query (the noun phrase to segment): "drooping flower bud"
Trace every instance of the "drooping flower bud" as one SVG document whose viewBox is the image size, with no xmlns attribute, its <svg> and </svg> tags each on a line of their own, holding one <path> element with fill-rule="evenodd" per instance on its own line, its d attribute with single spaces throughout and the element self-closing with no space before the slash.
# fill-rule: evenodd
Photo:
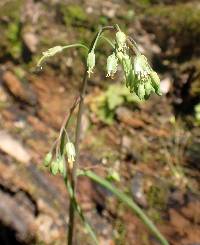
<svg viewBox="0 0 200 245">
<path fill-rule="evenodd" d="M 39 61 L 38 61 L 37 65 L 39 68 L 42 64 L 44 60 L 57 54 L 63 51 L 63 47 L 61 46 L 56 46 L 52 48 L 51 48 L 41 54 L 43 55 Z"/>
<path fill-rule="evenodd" d="M 155 91 L 151 83 L 151 79 L 149 79 L 145 82 L 144 87 L 145 85 L 145 99 L 148 99 L 152 92 L 156 92 Z"/>
<path fill-rule="evenodd" d="M 132 64 L 132 61 L 131 56 L 130 58 L 127 54 L 123 56 L 122 63 L 123 70 L 125 75 L 126 85 L 126 86 L 131 88 L 132 86 L 133 88 L 134 79 L 135 81 L 135 76 Z"/>
<path fill-rule="evenodd" d="M 130 57 L 129 58 L 129 54 L 128 56 L 127 54 L 123 56 L 122 63 L 123 70 L 125 74 L 126 78 L 130 72 L 131 71 L 133 67 L 132 66 L 132 61 Z"/>
<path fill-rule="evenodd" d="M 65 173 L 65 162 L 64 157 L 60 157 L 58 161 L 58 170 L 63 176 Z"/>
<path fill-rule="evenodd" d="M 89 77 L 90 77 L 90 74 L 93 73 L 93 70 L 95 66 L 95 55 L 94 51 L 92 51 L 88 54 L 87 61 L 87 65 Z"/>
<path fill-rule="evenodd" d="M 73 165 L 73 162 L 74 164 L 76 154 L 74 144 L 71 142 L 67 142 L 66 145 L 66 152 L 68 160 L 69 166 L 71 169 Z"/>
<path fill-rule="evenodd" d="M 116 56 L 114 52 L 113 55 L 112 53 L 109 57 L 108 55 L 107 62 L 107 73 L 106 77 L 111 77 L 112 79 L 113 75 L 117 72 L 118 61 L 118 58 Z"/>
<path fill-rule="evenodd" d="M 47 167 L 49 166 L 52 160 L 52 156 L 53 157 L 51 152 L 50 152 L 47 154 L 46 155 L 43 161 L 44 166 Z"/>
<path fill-rule="evenodd" d="M 116 54 L 117 57 L 120 62 L 122 62 L 123 59 L 125 54 L 123 52 L 119 51 L 117 51 Z"/>
<path fill-rule="evenodd" d="M 148 80 L 150 73 L 152 70 L 148 62 L 146 57 L 143 55 L 137 55 L 134 60 L 134 70 L 136 75 L 139 80 L 143 80 L 144 81 Z"/>
<path fill-rule="evenodd" d="M 160 79 L 158 75 L 155 71 L 152 71 L 150 74 L 152 87 L 153 87 L 157 95 L 162 95 L 161 91 L 160 90 Z"/>
<path fill-rule="evenodd" d="M 121 31 L 118 31 L 116 34 L 116 40 L 117 44 L 118 48 L 117 46 L 118 51 L 124 51 L 124 48 L 125 50 L 127 46 L 126 45 L 126 40 L 127 38 L 125 33 Z"/>
<path fill-rule="evenodd" d="M 145 94 L 145 87 L 143 83 L 140 83 L 138 86 L 137 96 L 138 96 L 140 100 L 144 100 Z"/>
<path fill-rule="evenodd" d="M 55 55 L 63 50 L 63 47 L 61 46 L 56 46 L 52 48 L 51 48 L 41 54 L 43 54 L 43 56 L 48 57 L 54 56 Z"/>
<path fill-rule="evenodd" d="M 56 175 L 58 173 L 59 167 L 58 162 L 59 161 L 56 160 L 52 161 L 50 168 L 51 173 L 54 175 Z"/>
</svg>

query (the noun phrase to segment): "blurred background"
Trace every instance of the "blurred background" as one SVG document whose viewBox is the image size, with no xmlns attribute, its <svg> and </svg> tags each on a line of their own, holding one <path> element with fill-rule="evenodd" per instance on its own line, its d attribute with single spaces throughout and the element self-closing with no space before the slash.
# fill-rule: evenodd
<svg viewBox="0 0 200 245">
<path fill-rule="evenodd" d="M 79 42 L 89 45 L 99 25 L 119 24 L 122 30 L 135 38 L 141 51 L 148 57 L 153 67 L 160 74 L 163 97 L 153 96 L 146 102 L 140 102 L 121 85 L 122 75 L 120 70 L 113 80 L 105 78 L 106 58 L 112 50 L 102 39 L 102 44 L 98 46 L 97 67 L 89 82 L 86 99 L 81 148 L 81 166 L 94 168 L 103 177 L 114 171 L 121 179 L 113 183 L 136 201 L 173 245 L 200 245 L 200 101 L 200 2 L 189 0 L 100 0 L 76 0 L 72 1 L 62 0 L 0 0 L 0 244 L 10 245 L 21 244 L 65 244 L 68 198 L 61 176 L 52 177 L 42 165 L 42 160 L 56 138 L 64 116 L 78 93 L 84 69 L 82 63 L 86 54 L 81 50 L 68 50 L 62 55 L 58 55 L 46 63 L 40 73 L 35 68 L 41 53 L 51 47 Z M 159 244 L 136 216 L 104 189 L 82 177 L 78 184 L 78 198 L 87 218 L 98 234 L 102 245 L 154 245 Z M 94 244 L 77 218 L 76 244 Z M 75 117 L 69 129 L 73 137 Z"/>
</svg>

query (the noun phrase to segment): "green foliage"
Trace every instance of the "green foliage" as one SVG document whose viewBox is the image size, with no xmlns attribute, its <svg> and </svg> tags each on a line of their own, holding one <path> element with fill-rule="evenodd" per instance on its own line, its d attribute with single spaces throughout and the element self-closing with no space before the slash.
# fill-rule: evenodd
<svg viewBox="0 0 200 245">
<path fill-rule="evenodd" d="M 152 0 L 137 0 L 140 4 L 145 5 L 150 5 L 152 2 Z"/>
<path fill-rule="evenodd" d="M 162 209 L 166 206 L 166 202 L 167 194 L 165 190 L 165 188 L 161 187 L 160 187 L 157 185 L 152 185 L 149 190 L 147 194 L 147 200 L 150 207 L 158 209 Z"/>
<path fill-rule="evenodd" d="M 19 22 L 15 22 L 17 23 L 10 23 L 8 26 L 5 34 L 9 44 L 8 51 L 14 58 L 20 58 L 22 50 L 22 44 L 20 38 L 20 29 Z"/>
<path fill-rule="evenodd" d="M 130 94 L 129 89 L 123 85 L 119 84 L 114 84 L 116 85 L 109 85 L 106 91 L 101 93 L 93 98 L 90 105 L 90 109 L 98 116 L 101 121 L 107 124 L 112 124 L 114 121 L 115 112 L 117 108 L 118 107 L 125 104 L 136 104 L 140 102 L 139 98 L 135 95 L 134 94 Z"/>
<path fill-rule="evenodd" d="M 64 21 L 66 25 L 71 25 L 76 24 L 81 25 L 87 20 L 87 16 L 84 10 L 80 5 L 76 4 L 70 4 L 72 5 L 66 4 L 68 5 L 61 5 L 61 12 L 63 16 Z"/>
<path fill-rule="evenodd" d="M 78 174 L 79 175 L 87 176 L 88 177 L 92 180 L 108 190 L 114 195 L 123 203 L 128 207 L 135 213 L 136 213 L 139 218 L 144 222 L 150 230 L 156 237 L 160 242 L 163 245 L 169 245 L 169 243 L 167 241 L 157 229 L 152 222 L 146 215 L 140 207 L 127 195 L 121 191 L 119 190 L 108 181 L 102 178 L 91 171 L 79 171 Z"/>
<path fill-rule="evenodd" d="M 194 5 L 186 4 L 176 4 L 178 5 L 168 6 L 164 6 L 162 5 L 153 7 L 146 9 L 145 14 L 145 15 L 149 15 L 154 18 L 158 20 L 163 20 L 163 24 L 165 25 L 166 29 L 165 28 L 165 33 L 169 33 L 175 35 L 180 38 L 181 38 L 182 42 L 187 40 L 192 41 L 198 43 L 200 40 L 200 9 L 198 8 L 194 8 Z"/>
<path fill-rule="evenodd" d="M 4 4 L 0 10 L 0 18 L 6 16 L 7 19 L 8 17 L 8 22 L 0 22 L 1 36 L 0 51 L 1 49 L 5 52 L 2 53 L 6 53 L 10 55 L 16 59 L 19 59 L 21 55 L 22 49 L 22 44 L 20 34 L 20 9 L 22 5 L 23 1 L 15 0 L 16 1 L 11 1 Z"/>
</svg>

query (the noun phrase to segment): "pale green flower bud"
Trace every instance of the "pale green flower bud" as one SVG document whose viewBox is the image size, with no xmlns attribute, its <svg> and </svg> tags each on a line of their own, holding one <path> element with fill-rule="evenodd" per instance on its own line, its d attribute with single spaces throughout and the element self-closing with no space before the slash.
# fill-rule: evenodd
<svg viewBox="0 0 200 245">
<path fill-rule="evenodd" d="M 119 50 L 116 54 L 116 55 L 120 62 L 122 62 L 122 61 L 124 57 L 124 53 L 120 51 Z"/>
<path fill-rule="evenodd" d="M 124 55 L 123 59 L 122 60 L 122 66 L 126 77 L 128 77 L 129 74 L 132 69 L 132 62 L 131 58 L 127 55 Z"/>
<path fill-rule="evenodd" d="M 58 163 L 58 170 L 63 176 L 65 172 L 65 162 L 63 157 L 60 157 Z"/>
<path fill-rule="evenodd" d="M 66 152 L 68 160 L 68 162 L 70 166 L 70 168 L 72 167 L 75 160 L 76 153 L 75 150 L 74 144 L 71 142 L 67 142 L 66 147 Z"/>
<path fill-rule="evenodd" d="M 51 152 L 49 152 L 45 157 L 43 161 L 44 166 L 47 167 L 49 166 L 52 160 L 52 156 L 53 157 Z"/>
<path fill-rule="evenodd" d="M 145 94 L 145 87 L 143 83 L 141 83 L 141 85 L 140 83 L 138 87 L 137 96 L 138 96 L 140 100 L 144 100 Z"/>
<path fill-rule="evenodd" d="M 51 163 L 50 170 L 53 175 L 56 175 L 58 173 L 59 167 L 58 162 L 59 161 L 55 160 Z"/>
<path fill-rule="evenodd" d="M 118 60 L 118 59 L 114 53 L 112 55 L 108 56 L 107 61 L 107 73 L 106 77 L 113 77 L 113 75 L 117 72 Z"/>
<path fill-rule="evenodd" d="M 93 73 L 93 70 L 95 66 L 95 55 L 94 51 L 92 51 L 88 54 L 87 61 L 87 65 L 89 77 L 90 77 L 90 74 Z"/>
<path fill-rule="evenodd" d="M 143 55 L 137 55 L 134 60 L 134 70 L 136 75 L 139 80 L 143 80 L 144 81 L 148 79 L 151 71 L 152 71 L 152 70 L 148 62 L 146 57 Z"/>
<path fill-rule="evenodd" d="M 161 91 L 160 90 L 160 79 L 158 75 L 155 71 L 152 71 L 150 74 L 151 79 L 151 83 L 157 95 L 162 95 Z"/>
<path fill-rule="evenodd" d="M 151 83 L 151 79 L 149 79 L 145 84 L 145 99 L 148 99 L 152 92 L 156 92 L 155 91 Z"/>
<path fill-rule="evenodd" d="M 38 61 L 37 65 L 39 68 L 45 59 L 46 59 L 55 55 L 58 53 L 62 52 L 63 48 L 62 46 L 56 46 L 52 48 L 51 48 L 46 51 L 42 53 L 43 55 L 39 61 Z"/>
<path fill-rule="evenodd" d="M 116 34 L 116 40 L 118 48 L 117 47 L 118 51 L 124 51 L 122 50 L 126 49 L 127 45 L 126 47 L 126 38 L 127 38 L 125 33 L 121 31 L 118 31 Z"/>
<path fill-rule="evenodd" d="M 136 93 L 138 89 L 139 82 L 134 72 L 134 70 L 132 70 L 129 75 L 127 79 L 128 84 L 130 89 L 130 93 Z"/>
<path fill-rule="evenodd" d="M 43 54 L 43 56 L 47 57 L 51 57 L 55 55 L 63 50 L 63 47 L 61 46 L 56 46 L 52 48 L 51 48 L 41 54 Z"/>
<path fill-rule="evenodd" d="M 124 55 L 123 59 L 122 60 L 122 66 L 124 71 L 126 82 L 126 86 L 131 88 L 132 86 L 133 88 L 134 79 L 135 81 L 135 76 L 134 71 L 132 65 L 132 60 L 128 55 Z"/>
</svg>

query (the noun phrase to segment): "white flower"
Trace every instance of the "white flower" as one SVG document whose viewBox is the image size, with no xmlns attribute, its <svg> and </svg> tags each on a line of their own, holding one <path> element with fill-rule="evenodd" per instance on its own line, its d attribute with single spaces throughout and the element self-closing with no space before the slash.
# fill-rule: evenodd
<svg viewBox="0 0 200 245">
<path fill-rule="evenodd" d="M 95 55 L 94 51 L 91 51 L 88 55 L 87 59 L 87 63 L 89 78 L 90 76 L 90 74 L 93 73 L 93 70 L 95 66 Z"/>
<path fill-rule="evenodd" d="M 143 80 L 144 81 L 148 80 L 150 74 L 152 70 L 148 62 L 146 57 L 143 55 L 137 55 L 134 60 L 134 70 L 136 75 L 139 80 Z"/>
<path fill-rule="evenodd" d="M 113 75 L 117 72 L 118 60 L 118 59 L 114 53 L 112 55 L 108 56 L 107 61 L 107 73 L 106 77 L 113 77 Z"/>
<path fill-rule="evenodd" d="M 127 38 L 125 33 L 121 31 L 118 31 L 116 34 L 116 40 L 118 48 L 118 51 L 125 51 L 123 50 L 127 48 L 126 43 L 126 38 Z"/>
<path fill-rule="evenodd" d="M 71 142 L 67 142 L 66 146 L 66 150 L 68 161 L 68 162 L 71 168 L 73 165 L 73 161 L 74 163 L 76 154 L 74 144 Z"/>
</svg>

